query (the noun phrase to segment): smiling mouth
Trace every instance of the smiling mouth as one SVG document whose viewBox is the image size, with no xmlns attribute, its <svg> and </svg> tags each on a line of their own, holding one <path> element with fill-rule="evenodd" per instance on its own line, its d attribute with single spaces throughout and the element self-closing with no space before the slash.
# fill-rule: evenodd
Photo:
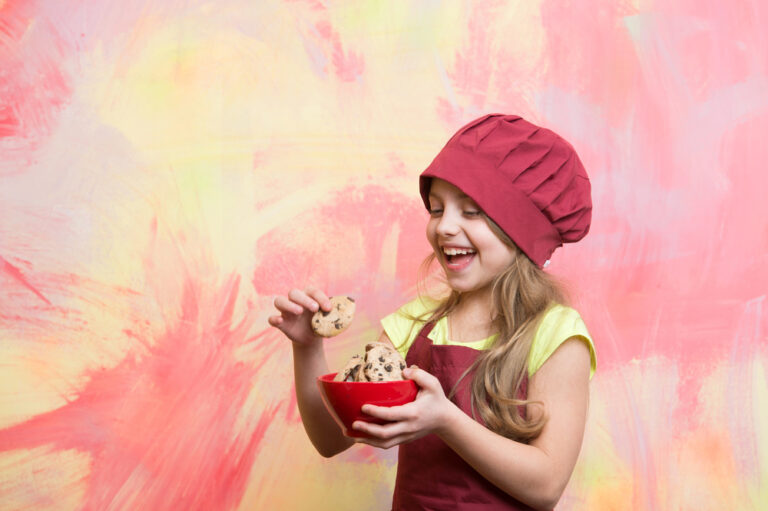
<svg viewBox="0 0 768 511">
<path fill-rule="evenodd" d="M 449 248 L 443 247 L 443 253 L 447 269 L 454 271 L 458 271 L 463 269 L 469 265 L 476 255 L 476 251 L 474 249 L 462 248 Z"/>
</svg>

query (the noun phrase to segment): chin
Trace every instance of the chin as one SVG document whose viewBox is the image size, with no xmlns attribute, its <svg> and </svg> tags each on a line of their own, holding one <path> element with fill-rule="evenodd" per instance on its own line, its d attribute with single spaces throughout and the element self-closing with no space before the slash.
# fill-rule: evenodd
<svg viewBox="0 0 768 511">
<path fill-rule="evenodd" d="M 447 279 L 447 282 L 450 288 L 454 291 L 461 293 L 482 292 L 490 289 L 490 283 L 476 284 L 458 281 L 458 282 L 452 279 Z"/>
</svg>

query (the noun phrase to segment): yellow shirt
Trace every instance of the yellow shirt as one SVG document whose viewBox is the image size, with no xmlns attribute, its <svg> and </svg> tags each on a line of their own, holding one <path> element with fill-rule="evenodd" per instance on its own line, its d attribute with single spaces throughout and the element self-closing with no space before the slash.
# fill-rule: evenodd
<svg viewBox="0 0 768 511">
<path fill-rule="evenodd" d="M 534 336 L 529 354 L 528 371 L 529 376 L 533 375 L 562 343 L 573 337 L 581 338 L 589 348 L 591 361 L 590 379 L 596 370 L 596 354 L 592 339 L 583 321 L 577 311 L 569 307 L 561 305 L 554 305 L 544 315 Z M 404 358 L 408 350 L 423 326 L 424 321 L 413 321 L 409 317 L 420 317 L 434 308 L 435 302 L 424 297 L 410 302 L 381 320 L 382 327 Z M 436 345 L 459 345 L 485 351 L 496 340 L 497 334 L 481 340 L 466 343 L 449 340 L 447 317 L 442 317 L 427 336 Z"/>
</svg>

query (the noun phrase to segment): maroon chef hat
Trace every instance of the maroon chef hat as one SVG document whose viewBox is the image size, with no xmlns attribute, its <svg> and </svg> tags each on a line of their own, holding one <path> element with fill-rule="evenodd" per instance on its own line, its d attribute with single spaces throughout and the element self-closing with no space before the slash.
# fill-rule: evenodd
<svg viewBox="0 0 768 511">
<path fill-rule="evenodd" d="M 565 242 L 576 242 L 585 236 L 589 230 L 592 210 L 590 184 L 587 174 L 573 147 L 557 134 L 514 115 L 489 114 L 473 121 L 461 128 L 448 142 L 420 177 L 420 190 L 425 206 L 429 209 L 430 178 L 440 178 L 456 186 L 469 196 L 514 242 L 540 268 L 548 261 L 555 249 Z"/>
</svg>

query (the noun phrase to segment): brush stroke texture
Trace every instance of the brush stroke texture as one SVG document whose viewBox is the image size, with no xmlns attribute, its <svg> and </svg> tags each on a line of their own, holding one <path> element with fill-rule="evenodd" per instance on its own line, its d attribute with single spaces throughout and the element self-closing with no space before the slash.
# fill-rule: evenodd
<svg viewBox="0 0 768 511">
<path fill-rule="evenodd" d="M 328 461 L 317 456 L 303 432 L 296 407 L 288 342 L 266 325 L 274 295 L 309 282 L 357 297 L 359 314 L 352 328 L 326 346 L 333 367 L 378 335 L 378 319 L 415 294 L 419 265 L 428 252 L 416 177 L 460 124 L 488 111 L 513 112 L 551 127 L 574 144 L 590 173 L 595 205 L 594 225 L 585 241 L 557 251 L 550 268 L 576 289 L 574 298 L 597 342 L 599 360 L 582 456 L 558 510 L 763 509 L 768 505 L 768 312 L 768 207 L 765 202 L 768 119 L 768 8 L 759 0 L 643 2 L 481 1 L 444 2 L 200 1 L 57 2 L 5 0 L 0 8 L 0 502 L 15 510 L 109 510 L 381 509 L 389 505 L 397 453 L 360 446 Z"/>
</svg>

